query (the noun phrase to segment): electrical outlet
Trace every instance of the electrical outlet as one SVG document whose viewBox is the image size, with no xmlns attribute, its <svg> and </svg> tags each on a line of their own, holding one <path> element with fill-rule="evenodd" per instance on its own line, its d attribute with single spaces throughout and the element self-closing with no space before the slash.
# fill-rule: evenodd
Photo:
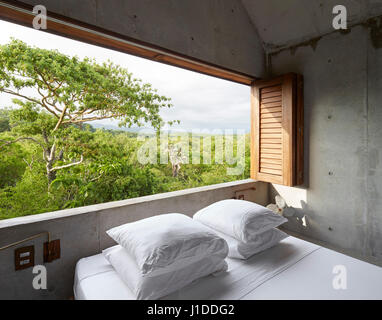
<svg viewBox="0 0 382 320">
<path fill-rule="evenodd" d="M 249 199 L 251 195 L 251 192 L 255 191 L 257 189 L 254 187 L 246 189 L 242 190 L 239 190 L 235 191 L 235 197 L 232 199 L 244 200 Z"/>
<path fill-rule="evenodd" d="M 15 269 L 16 271 L 28 268 L 34 266 L 34 245 L 15 249 Z"/>
<path fill-rule="evenodd" d="M 235 199 L 241 200 L 245 200 L 245 191 L 236 191 L 235 194 Z"/>
<path fill-rule="evenodd" d="M 44 263 L 48 262 L 52 262 L 52 261 L 60 258 L 60 241 L 59 239 L 48 242 L 45 242 L 44 245 Z"/>
</svg>

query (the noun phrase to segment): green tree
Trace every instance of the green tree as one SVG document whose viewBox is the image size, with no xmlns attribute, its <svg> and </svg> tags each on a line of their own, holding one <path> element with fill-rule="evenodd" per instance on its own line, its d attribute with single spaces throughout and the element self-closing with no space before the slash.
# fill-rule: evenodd
<svg viewBox="0 0 382 320">
<path fill-rule="evenodd" d="M 0 109 L 0 133 L 3 132 L 8 131 L 10 130 L 9 117 L 9 110 L 7 109 Z"/>
<path fill-rule="evenodd" d="M 151 125 L 155 128 L 160 128 L 162 120 L 159 114 L 160 109 L 164 107 L 171 107 L 170 99 L 164 96 L 160 96 L 149 84 L 144 84 L 125 69 L 111 62 L 100 64 L 89 58 L 81 60 L 77 57 L 70 57 L 55 50 L 46 50 L 29 46 L 20 40 L 13 40 L 9 43 L 0 47 L 0 91 L 17 97 L 14 101 L 20 108 L 17 112 L 13 113 L 11 121 L 12 131 L 17 134 L 16 138 L 0 144 L 1 148 L 19 141 L 26 140 L 35 143 L 41 147 L 49 185 L 55 178 L 58 170 L 75 166 L 84 162 L 84 151 L 81 146 L 88 137 L 79 128 L 86 122 L 105 119 L 118 119 L 121 126 L 142 125 L 146 124 Z M 70 145 L 74 140 L 78 141 L 76 145 Z M 33 94 L 27 94 L 33 89 Z"/>
<path fill-rule="evenodd" d="M 26 162 L 26 153 L 20 145 L 13 145 L 8 148 L 0 153 L 0 189 L 7 186 L 11 186 L 15 185 L 17 181 L 21 178 L 25 170 L 26 165 L 25 160 Z"/>
</svg>

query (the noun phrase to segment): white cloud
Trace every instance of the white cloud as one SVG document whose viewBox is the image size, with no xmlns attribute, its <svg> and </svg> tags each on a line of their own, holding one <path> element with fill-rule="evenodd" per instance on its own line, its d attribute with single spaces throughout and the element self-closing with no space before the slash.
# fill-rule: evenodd
<svg viewBox="0 0 382 320">
<path fill-rule="evenodd" d="M 61 37 L 6 22 L 0 20 L 0 44 L 5 44 L 13 37 L 32 45 L 47 49 L 56 49 L 61 52 L 70 55 L 76 55 L 81 58 L 86 56 L 93 57 L 99 62 L 110 60 L 128 69 L 134 76 L 152 84 L 154 88 L 157 88 L 159 93 L 172 98 L 173 108 L 160 111 L 165 121 L 174 120 L 181 120 L 181 124 L 175 128 L 190 130 L 196 128 L 203 129 L 228 128 L 249 130 L 250 124 L 250 102 L 249 87 L 182 69 L 155 62 L 145 59 Z M 0 93 L 0 108 L 10 105 L 11 97 Z"/>
</svg>

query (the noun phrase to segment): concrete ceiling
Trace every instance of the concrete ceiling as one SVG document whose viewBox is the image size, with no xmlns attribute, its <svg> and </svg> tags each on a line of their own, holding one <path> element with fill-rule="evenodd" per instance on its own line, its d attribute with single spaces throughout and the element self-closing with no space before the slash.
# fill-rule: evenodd
<svg viewBox="0 0 382 320">
<path fill-rule="evenodd" d="M 259 34 L 263 42 L 264 48 L 268 53 L 286 47 L 298 44 L 334 31 L 332 26 L 333 16 L 332 11 L 334 6 L 340 4 L 344 5 L 347 9 L 348 15 L 348 25 L 353 25 L 382 14 L 382 0 L 276 0 L 241 0 Z"/>
</svg>

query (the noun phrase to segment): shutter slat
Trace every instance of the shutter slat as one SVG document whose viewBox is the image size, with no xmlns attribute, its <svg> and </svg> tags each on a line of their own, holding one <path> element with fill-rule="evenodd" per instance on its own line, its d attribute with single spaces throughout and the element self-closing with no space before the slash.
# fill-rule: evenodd
<svg viewBox="0 0 382 320">
<path fill-rule="evenodd" d="M 263 132 L 268 129 L 263 129 L 261 133 L 261 134 L 260 138 L 263 139 L 277 139 L 281 141 L 281 129 L 278 133 L 277 131 L 272 133 Z"/>
<path fill-rule="evenodd" d="M 280 165 L 281 167 L 282 163 L 282 160 L 280 159 L 274 159 L 261 157 L 260 159 L 260 163 L 266 163 Z"/>
<path fill-rule="evenodd" d="M 271 135 L 275 134 L 279 136 L 280 133 L 281 135 L 281 128 L 263 128 L 261 132 L 262 135 Z"/>
<path fill-rule="evenodd" d="M 280 154 L 275 154 L 263 152 L 262 151 L 260 159 L 261 158 L 262 159 L 275 159 L 281 161 L 282 161 L 282 158 Z"/>
<path fill-rule="evenodd" d="M 280 116 L 281 117 L 277 117 L 266 119 L 261 119 L 261 121 L 259 121 L 263 124 L 270 123 L 281 123 L 282 121 L 282 117 Z"/>
<path fill-rule="evenodd" d="M 269 149 L 277 149 L 281 151 L 282 147 L 281 143 L 279 144 L 266 144 L 261 142 L 260 146 L 262 147 L 260 148 Z"/>
<path fill-rule="evenodd" d="M 261 94 L 262 99 L 275 97 L 279 97 L 281 101 L 281 93 L 282 95 L 281 91 L 272 91 L 274 92 L 262 93 L 262 96 Z"/>
<path fill-rule="evenodd" d="M 260 148 L 260 152 L 264 154 L 264 155 L 267 154 L 276 154 L 281 155 L 282 153 L 281 149 L 274 149 L 264 148 Z"/>
<path fill-rule="evenodd" d="M 261 148 L 263 148 L 268 149 L 266 148 L 273 149 L 282 149 L 282 145 L 281 140 L 275 141 L 264 140 L 260 140 L 260 144 Z"/>
<path fill-rule="evenodd" d="M 261 101 L 262 104 L 266 105 L 270 103 L 274 103 L 277 102 L 281 104 L 281 94 L 280 96 L 268 98 L 262 98 Z"/>
<path fill-rule="evenodd" d="M 280 107 L 275 107 L 271 108 L 265 108 L 261 110 L 261 114 L 263 115 L 267 114 L 280 113 L 282 112 L 282 108 Z"/>
<path fill-rule="evenodd" d="M 282 174 L 282 170 L 269 169 L 265 168 L 260 168 L 260 172 L 265 173 L 276 175 L 277 175 L 281 176 Z"/>
<path fill-rule="evenodd" d="M 276 107 L 280 107 L 281 109 L 282 105 L 281 100 L 279 102 L 275 101 L 277 102 L 271 102 L 271 103 L 269 102 L 265 104 L 264 105 L 262 101 L 261 103 L 261 109 L 266 109 Z"/>
<path fill-rule="evenodd" d="M 282 117 L 282 113 L 280 112 L 276 112 L 274 113 L 261 113 L 261 117 L 262 119 L 271 118 L 276 118 L 280 117 L 280 118 Z"/>
<path fill-rule="evenodd" d="M 281 123 L 261 123 L 260 126 L 261 130 L 263 128 L 280 128 L 282 127 Z"/>
<path fill-rule="evenodd" d="M 273 149 L 276 148 L 282 148 L 282 140 L 280 139 L 261 139 L 260 142 L 261 147 L 263 147 L 267 148 L 267 146 L 268 146 Z"/>
<path fill-rule="evenodd" d="M 280 91 L 280 93 L 282 89 L 281 85 L 275 85 L 277 86 L 272 86 L 264 88 L 262 88 L 262 93 L 267 93 L 275 91 Z"/>
<path fill-rule="evenodd" d="M 282 165 L 280 164 L 273 164 L 265 162 L 260 162 L 260 167 L 262 168 L 271 169 L 280 170 L 282 169 Z"/>
</svg>

